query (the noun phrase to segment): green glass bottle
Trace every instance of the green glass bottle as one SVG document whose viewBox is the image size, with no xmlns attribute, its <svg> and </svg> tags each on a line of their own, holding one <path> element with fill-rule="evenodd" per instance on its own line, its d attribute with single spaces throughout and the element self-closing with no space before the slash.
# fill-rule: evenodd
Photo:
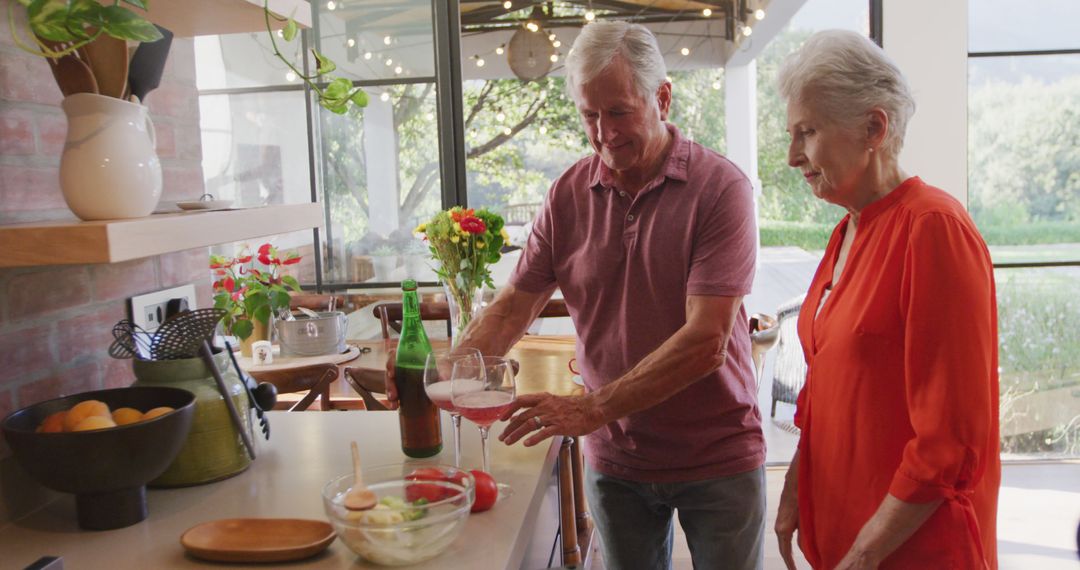
<svg viewBox="0 0 1080 570">
<path fill-rule="evenodd" d="M 438 408 L 432 403 L 426 394 L 423 378 L 426 359 L 432 349 L 421 320 L 415 280 L 408 279 L 402 282 L 403 298 L 403 319 L 395 360 L 395 382 L 400 403 L 399 418 L 403 451 L 408 457 L 419 458 L 430 457 L 439 453 L 442 448 L 441 428 Z"/>
</svg>

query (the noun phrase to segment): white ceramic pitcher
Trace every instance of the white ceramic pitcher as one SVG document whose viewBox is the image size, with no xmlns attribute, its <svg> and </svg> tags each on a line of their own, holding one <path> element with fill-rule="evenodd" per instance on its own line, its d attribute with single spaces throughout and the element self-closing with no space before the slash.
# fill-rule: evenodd
<svg viewBox="0 0 1080 570">
<path fill-rule="evenodd" d="M 77 93 L 64 98 L 62 105 L 69 125 L 60 167 L 60 181 L 64 197 L 70 209 L 82 220 L 97 220 L 140 217 L 149 215 L 157 205 L 162 193 L 162 169 L 155 151 L 156 135 L 145 106 L 111 97 L 87 93 Z"/>
</svg>

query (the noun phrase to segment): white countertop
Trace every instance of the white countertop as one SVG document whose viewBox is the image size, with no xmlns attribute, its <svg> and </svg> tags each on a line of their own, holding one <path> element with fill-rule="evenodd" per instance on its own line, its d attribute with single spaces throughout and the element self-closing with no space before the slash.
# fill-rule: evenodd
<svg viewBox="0 0 1080 570">
<path fill-rule="evenodd" d="M 320 494 L 325 482 L 351 470 L 350 440 L 357 440 L 366 465 L 399 463 L 408 459 L 401 453 L 397 412 L 336 411 L 332 412 L 270 412 L 271 440 L 257 439 L 257 458 L 246 472 L 221 482 L 179 489 L 148 489 L 149 518 L 135 525 L 111 531 L 87 531 L 77 528 L 73 495 L 67 495 L 0 529 L 0 569 L 21 569 L 43 556 L 61 556 L 67 570 L 188 568 L 219 564 L 202 562 L 187 555 L 178 540 L 183 532 L 198 523 L 223 518 L 264 517 L 326 519 Z M 409 569 L 519 569 L 557 459 L 558 447 L 547 443 L 531 448 L 504 445 L 496 439 L 503 426 L 496 424 L 490 434 L 492 469 L 495 480 L 512 485 L 515 493 L 485 513 L 471 514 L 461 535 L 449 549 L 434 559 Z M 338 539 L 322 554 L 308 560 L 279 565 L 249 565 L 256 568 L 299 567 L 315 569 L 377 567 L 358 558 Z M 466 420 L 462 426 L 464 468 L 481 468 L 479 437 L 476 427 Z M 448 417 L 443 413 L 444 452 L 433 458 L 412 462 L 453 464 L 452 431 Z"/>
</svg>

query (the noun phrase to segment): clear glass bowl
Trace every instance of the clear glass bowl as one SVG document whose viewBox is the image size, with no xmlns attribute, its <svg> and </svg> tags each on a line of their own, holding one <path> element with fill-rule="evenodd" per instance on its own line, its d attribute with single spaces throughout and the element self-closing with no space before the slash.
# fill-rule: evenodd
<svg viewBox="0 0 1080 570">
<path fill-rule="evenodd" d="M 399 464 L 362 469 L 363 482 L 378 496 L 379 503 L 374 509 L 363 511 L 350 511 L 343 506 L 344 497 L 352 488 L 354 476 L 350 473 L 335 478 L 324 487 L 322 495 L 325 511 L 337 534 L 352 551 L 369 561 L 380 565 L 397 566 L 413 564 L 433 558 L 445 550 L 458 537 L 475 499 L 475 480 L 470 473 L 450 466 L 414 464 Z M 434 470 L 443 480 L 426 479 L 414 480 L 406 478 L 417 469 Z"/>
</svg>

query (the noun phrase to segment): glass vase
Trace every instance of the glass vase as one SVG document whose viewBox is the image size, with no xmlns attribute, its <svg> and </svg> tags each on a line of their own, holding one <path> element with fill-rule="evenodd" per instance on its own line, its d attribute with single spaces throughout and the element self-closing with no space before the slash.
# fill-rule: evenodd
<svg viewBox="0 0 1080 570">
<path fill-rule="evenodd" d="M 452 348 L 457 346 L 462 334 L 469 323 L 478 316 L 482 308 L 483 292 L 481 287 L 470 290 L 460 289 L 444 282 L 443 287 L 447 301 L 450 317 L 450 339 Z"/>
</svg>

